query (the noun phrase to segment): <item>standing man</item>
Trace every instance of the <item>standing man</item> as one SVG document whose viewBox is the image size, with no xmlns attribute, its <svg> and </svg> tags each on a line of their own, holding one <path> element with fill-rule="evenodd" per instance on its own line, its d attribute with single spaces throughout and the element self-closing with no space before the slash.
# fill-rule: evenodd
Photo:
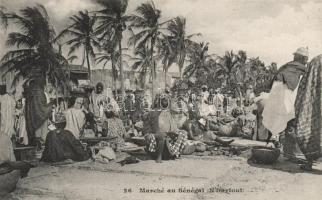
<svg viewBox="0 0 322 200">
<path fill-rule="evenodd" d="M 26 97 L 26 125 L 28 136 L 31 141 L 31 144 L 36 144 L 38 139 L 38 145 L 42 144 L 42 142 L 45 142 L 48 131 L 48 120 L 52 113 L 52 108 L 53 102 L 47 104 L 47 100 L 44 89 L 45 85 L 45 80 L 38 78 L 29 82 L 29 86 Z"/>
<path fill-rule="evenodd" d="M 209 94 L 207 85 L 203 85 L 202 88 L 202 99 L 203 103 L 207 103 L 208 105 L 208 102 Z"/>
<path fill-rule="evenodd" d="M 299 83 L 301 78 L 306 72 L 306 66 L 308 59 L 308 49 L 301 47 L 294 53 L 294 57 L 293 61 L 289 62 L 281 67 L 278 71 L 274 79 L 270 93 L 263 111 L 263 125 L 270 131 L 272 136 L 275 138 L 282 132 L 286 129 L 290 129 L 288 126 L 292 127 L 296 125 L 294 123 L 295 113 L 295 109 L 294 105 L 297 93 Z"/>
<path fill-rule="evenodd" d="M 252 84 L 251 86 L 250 84 L 247 88 L 245 96 L 245 105 L 248 106 L 252 105 L 254 102 L 255 96 L 256 98 L 253 88 Z"/>
<path fill-rule="evenodd" d="M 102 110 L 103 103 L 106 98 L 106 95 L 104 93 L 104 88 L 103 83 L 100 82 L 96 84 L 95 91 L 93 91 L 93 92 L 90 99 L 91 103 L 90 107 L 90 111 L 93 113 L 96 118 L 100 118 L 103 117 L 102 113 L 99 111 Z"/>
<path fill-rule="evenodd" d="M 1 120 L 0 125 L 1 123 L 0 130 L 0 161 L 15 161 L 15 159 L 11 137 L 15 134 L 14 130 L 15 114 L 14 112 L 16 103 L 13 96 L 13 92 L 10 92 L 0 96 L 0 110 Z"/>
<path fill-rule="evenodd" d="M 215 109 L 217 113 L 217 116 L 219 116 L 221 112 L 222 113 L 223 112 L 223 108 L 224 96 L 221 94 L 219 89 L 216 89 L 215 92 L 214 99 L 214 103 Z"/>
</svg>

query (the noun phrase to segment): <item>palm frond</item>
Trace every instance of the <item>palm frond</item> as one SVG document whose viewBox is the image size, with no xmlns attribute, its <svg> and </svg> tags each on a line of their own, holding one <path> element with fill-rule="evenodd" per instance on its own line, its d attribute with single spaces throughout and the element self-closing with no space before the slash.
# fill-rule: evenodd
<svg viewBox="0 0 322 200">
<path fill-rule="evenodd" d="M 15 47 L 20 48 L 21 46 L 29 48 L 31 48 L 35 46 L 37 44 L 35 40 L 34 42 L 34 39 L 27 35 L 22 34 L 17 32 L 11 32 L 13 33 L 9 33 L 7 41 L 6 40 L 6 45 L 10 47 L 13 46 L 17 46 Z"/>
</svg>

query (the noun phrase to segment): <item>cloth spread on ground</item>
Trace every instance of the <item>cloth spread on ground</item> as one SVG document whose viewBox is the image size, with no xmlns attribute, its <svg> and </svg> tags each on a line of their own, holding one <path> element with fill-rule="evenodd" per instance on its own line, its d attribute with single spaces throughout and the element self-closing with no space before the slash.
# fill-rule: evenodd
<svg viewBox="0 0 322 200">
<path fill-rule="evenodd" d="M 29 91 L 25 93 L 28 94 L 26 98 L 26 125 L 28 136 L 30 140 L 34 140 L 37 128 L 38 129 L 47 126 L 47 120 L 51 114 L 52 109 L 50 105 L 47 104 L 47 100 L 45 94 L 43 90 L 40 86 L 36 85 L 34 87 L 29 89 Z M 45 128 L 42 129 L 45 131 Z"/>
<path fill-rule="evenodd" d="M 49 132 L 46 139 L 44 152 L 43 152 L 41 160 L 47 162 L 59 162 L 67 159 L 71 159 L 75 161 L 84 161 L 90 158 L 89 157 L 89 156 L 83 147 L 79 140 L 77 140 L 71 132 L 66 130 L 55 130 Z"/>
<path fill-rule="evenodd" d="M 322 114 L 321 110 L 322 106 L 322 96 L 321 98 L 322 90 L 321 84 L 322 80 L 322 54 L 311 61 L 308 67 L 308 73 L 304 75 L 300 83 L 297 96 L 297 99 L 295 103 L 296 121 L 296 132 L 300 148 L 302 152 L 303 152 L 307 159 L 313 160 L 317 159 L 321 156 L 322 122 Z"/>
<path fill-rule="evenodd" d="M 286 84 L 289 89 L 291 90 L 295 90 L 297 87 L 300 80 L 300 77 L 304 75 L 306 71 L 306 67 L 302 64 L 296 61 L 292 61 L 284 65 L 279 69 L 274 81 L 280 81 L 285 84 Z"/>
<path fill-rule="evenodd" d="M 103 147 L 103 148 L 99 150 L 99 151 L 94 157 L 95 161 L 98 161 L 102 163 L 106 163 L 105 164 L 112 160 L 115 160 L 116 158 L 116 157 L 115 153 L 111 147 Z"/>
</svg>

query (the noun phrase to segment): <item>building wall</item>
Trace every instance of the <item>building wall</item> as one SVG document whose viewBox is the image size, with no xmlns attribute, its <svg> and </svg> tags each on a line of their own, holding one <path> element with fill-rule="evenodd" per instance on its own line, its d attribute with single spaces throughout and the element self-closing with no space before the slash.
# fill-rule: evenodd
<svg viewBox="0 0 322 200">
<path fill-rule="evenodd" d="M 96 85 L 98 82 L 102 82 L 105 88 L 113 88 L 113 84 L 112 71 L 109 69 L 98 69 L 96 70 L 92 70 L 92 76 L 91 78 L 92 84 Z M 125 89 L 133 89 L 131 90 L 141 89 L 139 79 L 139 73 L 137 72 L 129 71 L 125 71 L 124 74 L 124 85 Z M 159 88 L 164 89 L 165 85 L 165 81 L 164 72 L 160 71 L 157 74 L 156 86 Z M 172 76 L 173 78 L 174 74 L 172 73 L 168 73 L 167 76 L 167 85 L 171 87 L 173 82 Z M 147 80 L 150 78 L 147 78 L 146 83 L 146 88 L 151 88 L 152 84 L 151 81 Z M 118 89 L 122 88 L 121 87 L 120 79 L 119 76 L 116 82 L 117 89 Z"/>
</svg>

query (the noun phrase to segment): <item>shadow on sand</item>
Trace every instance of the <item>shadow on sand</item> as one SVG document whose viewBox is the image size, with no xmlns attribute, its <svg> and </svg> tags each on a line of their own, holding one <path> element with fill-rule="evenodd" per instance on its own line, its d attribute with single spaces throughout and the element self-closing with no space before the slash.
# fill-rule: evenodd
<svg viewBox="0 0 322 200">
<path fill-rule="evenodd" d="M 283 157 L 280 157 L 276 163 L 270 165 L 260 164 L 254 163 L 252 159 L 248 159 L 247 163 L 251 166 L 259 168 L 269 169 L 281 171 L 291 173 L 306 173 L 318 175 L 322 175 L 322 163 L 316 163 L 319 165 L 319 169 L 316 169 L 316 165 L 313 165 L 313 170 L 311 171 L 302 170 L 299 165 L 299 164 L 292 161 L 290 161 Z"/>
</svg>

